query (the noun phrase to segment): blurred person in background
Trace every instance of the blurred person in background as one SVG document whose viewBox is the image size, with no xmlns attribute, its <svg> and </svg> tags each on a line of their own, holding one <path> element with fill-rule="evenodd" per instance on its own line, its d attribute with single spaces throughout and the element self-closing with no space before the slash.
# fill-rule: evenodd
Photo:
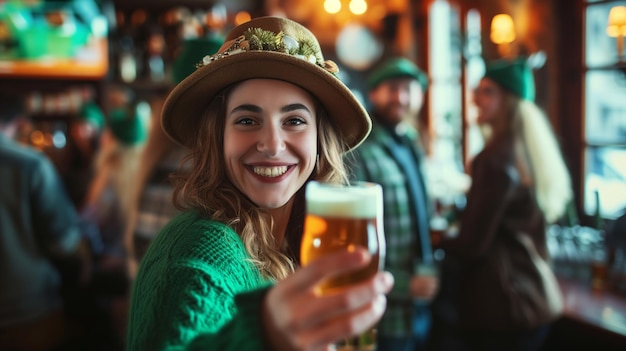
<svg viewBox="0 0 626 351">
<path fill-rule="evenodd" d="M 12 139 L 18 117 L 23 113 L 20 99 L 16 97 L 1 96 L 0 101 L 0 187 L 0 256 L 3 260 L 0 269 L 0 350 L 51 350 L 62 345 L 67 345 L 75 330 L 69 322 L 68 301 L 75 293 L 74 289 L 83 286 L 89 278 L 89 252 L 82 239 L 78 215 L 52 162 L 42 153 L 17 143 Z"/>
<path fill-rule="evenodd" d="M 546 224 L 555 222 L 563 215 L 572 196 L 570 177 L 555 136 L 545 115 L 533 101 L 535 90 L 533 73 L 524 58 L 513 60 L 501 60 L 488 63 L 485 74 L 474 93 L 474 101 L 478 109 L 478 123 L 489 127 L 489 135 L 484 148 L 474 159 L 471 166 L 472 185 L 467 195 L 467 204 L 462 214 L 458 236 L 442 244 L 448 255 L 452 255 L 462 261 L 458 293 L 458 308 L 461 333 L 468 347 L 475 351 L 506 350 L 539 350 L 548 334 L 550 325 L 560 315 L 562 307 L 561 294 L 555 277 L 550 268 L 546 239 Z"/>
<path fill-rule="evenodd" d="M 128 253 L 127 270 L 131 280 L 135 276 L 138 264 L 145 253 L 151 241 L 165 224 L 175 215 L 179 213 L 173 202 L 173 186 L 169 178 L 178 168 L 188 149 L 172 140 L 164 133 L 160 121 L 162 108 L 166 95 L 155 97 L 151 103 L 151 123 L 148 138 L 142 154 L 134 181 L 130 208 L 128 214 L 128 224 L 124 233 L 126 252 Z M 177 54 L 173 67 L 172 79 L 175 84 L 179 83 L 196 69 L 196 66 L 208 52 L 216 52 L 223 43 L 223 38 L 217 35 L 188 38 L 183 42 L 181 51 Z"/>
<path fill-rule="evenodd" d="M 431 323 L 430 301 L 434 298 L 438 288 L 438 277 L 430 272 L 420 271 L 416 268 L 434 265 L 429 228 L 430 201 L 426 190 L 422 166 L 425 157 L 416 127 L 428 85 L 427 75 L 408 59 L 395 57 L 386 60 L 371 72 L 367 80 L 373 125 L 372 134 L 346 159 L 351 165 L 354 179 L 376 182 L 382 185 L 384 196 L 384 227 L 387 249 L 385 268 L 393 274 L 396 283 L 388 298 L 388 307 L 377 329 L 377 350 L 382 351 L 411 351 L 424 350 L 427 344 Z"/>
<path fill-rule="evenodd" d="M 148 134 L 150 119 L 150 108 L 147 103 L 130 101 L 131 97 L 122 89 L 114 89 L 109 92 L 111 109 L 108 113 L 108 121 L 101 138 L 101 146 L 95 158 L 95 176 L 89 188 L 87 195 L 85 209 L 80 213 L 98 225 L 103 247 L 102 258 L 115 265 L 125 257 L 124 232 L 128 224 L 128 217 L 133 209 L 132 195 L 135 190 L 135 180 Z"/>
<path fill-rule="evenodd" d="M 101 145 L 95 160 L 95 176 L 88 191 L 85 206 L 79 215 L 94 225 L 98 233 L 99 250 L 94 250 L 94 266 L 91 287 L 92 292 L 102 310 L 101 330 L 121 349 L 125 339 L 125 326 L 127 318 L 127 301 L 130 285 L 126 272 L 126 255 L 124 240 L 124 234 L 134 205 L 132 196 L 135 190 L 135 179 L 139 166 L 144 145 L 147 138 L 150 113 L 148 103 L 129 101 L 130 96 L 122 90 L 114 88 L 109 92 L 110 98 L 107 126 L 103 130 Z"/>
<path fill-rule="evenodd" d="M 105 117 L 103 111 L 95 100 L 95 92 L 92 87 L 85 86 L 81 90 L 81 105 L 73 118 L 68 121 L 68 135 L 66 148 L 68 153 L 68 161 L 63 167 L 59 168 L 63 180 L 71 200 L 78 211 L 82 210 L 85 205 L 86 198 L 89 187 L 95 176 L 93 162 L 99 150 L 101 141 L 101 136 L 105 126 Z"/>
</svg>

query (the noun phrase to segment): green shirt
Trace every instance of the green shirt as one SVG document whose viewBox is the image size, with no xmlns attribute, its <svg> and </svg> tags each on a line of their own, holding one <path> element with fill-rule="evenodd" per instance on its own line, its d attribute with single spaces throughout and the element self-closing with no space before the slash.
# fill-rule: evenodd
<svg viewBox="0 0 626 351">
<path fill-rule="evenodd" d="M 261 300 L 271 283 L 262 277 L 257 268 L 252 264 L 241 240 L 235 231 L 224 224 L 201 217 L 197 212 L 185 212 L 172 219 L 155 238 L 143 259 L 132 291 L 127 342 L 127 351 L 140 350 L 263 350 L 268 348 L 264 339 L 261 318 Z"/>
</svg>

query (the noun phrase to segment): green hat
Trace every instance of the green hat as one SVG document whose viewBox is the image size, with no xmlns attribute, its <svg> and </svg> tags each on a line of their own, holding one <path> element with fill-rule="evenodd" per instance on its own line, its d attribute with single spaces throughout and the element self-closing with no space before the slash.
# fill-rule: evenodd
<svg viewBox="0 0 626 351">
<path fill-rule="evenodd" d="M 196 70 L 196 66 L 207 53 L 217 52 L 224 42 L 223 38 L 215 36 L 211 36 L 207 37 L 191 38 L 184 40 L 182 46 L 182 50 L 176 58 L 173 64 L 173 77 L 174 83 L 178 84 L 185 78 Z"/>
<path fill-rule="evenodd" d="M 105 119 L 104 114 L 98 104 L 92 101 L 84 103 L 78 114 L 81 119 L 93 125 L 99 130 L 103 128 L 105 123 Z"/>
<path fill-rule="evenodd" d="M 109 116 L 109 126 L 115 138 L 122 143 L 128 145 L 134 145 L 142 143 L 147 139 L 148 133 L 147 127 L 140 115 L 135 109 L 119 108 L 115 108 L 110 111 Z"/>
<path fill-rule="evenodd" d="M 367 85 L 369 90 L 373 89 L 381 83 L 389 79 L 403 77 L 407 77 L 412 78 L 418 81 L 424 90 L 426 90 L 429 83 L 428 76 L 411 61 L 405 58 L 400 57 L 398 58 L 392 58 L 385 61 L 373 71 L 370 74 L 367 79 Z"/>
<path fill-rule="evenodd" d="M 308 28 L 292 20 L 283 17 L 269 16 L 261 16 L 239 25 L 230 30 L 226 37 L 225 42 L 216 53 L 205 55 L 198 64 L 198 68 L 173 88 L 165 101 L 161 115 L 161 122 L 163 129 L 168 136 L 179 144 L 189 147 L 194 145 L 203 112 L 211 100 L 217 96 L 224 88 L 249 79 L 277 79 L 300 87 L 317 99 L 335 126 L 342 144 L 348 149 L 356 148 L 370 133 L 372 126 L 370 117 L 365 108 L 354 94 L 338 77 L 338 66 L 331 60 L 326 60 L 316 37 Z"/>
<path fill-rule="evenodd" d="M 526 59 L 522 58 L 514 60 L 497 60 L 487 64 L 484 77 L 492 80 L 499 84 L 506 90 L 525 100 L 534 101 L 535 97 L 535 90 L 534 79 L 531 67 L 527 63 Z"/>
</svg>

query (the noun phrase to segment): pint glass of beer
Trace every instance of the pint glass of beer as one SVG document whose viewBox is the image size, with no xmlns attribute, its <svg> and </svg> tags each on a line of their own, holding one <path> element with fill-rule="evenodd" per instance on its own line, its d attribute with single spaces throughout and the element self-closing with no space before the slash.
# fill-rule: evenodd
<svg viewBox="0 0 626 351">
<path fill-rule="evenodd" d="M 343 275 L 337 276 L 322 283 L 319 287 L 321 293 L 327 293 L 335 289 L 367 279 L 383 268 L 385 251 L 385 243 L 382 218 L 383 214 L 382 188 L 379 184 L 368 182 L 354 182 L 348 185 L 336 185 L 310 181 L 306 189 L 306 215 L 301 250 L 301 263 L 305 265 L 324 255 L 341 250 L 352 250 L 358 246 L 367 248 L 372 256 L 372 260 L 368 267 Z M 338 345 L 338 350 L 356 350 L 361 351 L 374 350 L 376 345 L 376 337 L 375 330 L 371 330 L 351 340 L 347 340 Z"/>
</svg>

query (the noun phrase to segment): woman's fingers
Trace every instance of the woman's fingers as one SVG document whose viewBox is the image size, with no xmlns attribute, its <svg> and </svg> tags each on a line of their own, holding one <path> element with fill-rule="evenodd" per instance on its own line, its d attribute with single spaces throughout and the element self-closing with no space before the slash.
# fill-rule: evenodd
<svg viewBox="0 0 626 351">
<path fill-rule="evenodd" d="M 352 252 L 341 252 L 330 254 L 311 263 L 270 289 L 266 298 L 266 322 L 292 349 L 315 350 L 325 350 L 327 344 L 343 337 L 356 334 L 370 327 L 381 317 L 386 305 L 384 294 L 388 293 L 393 285 L 393 278 L 389 272 L 379 272 L 362 282 L 340 288 L 330 293 L 324 294 L 318 293 L 316 287 L 323 281 L 339 274 L 344 274 L 367 265 L 372 257 L 363 249 L 358 249 Z"/>
<path fill-rule="evenodd" d="M 322 281 L 334 276 L 347 273 L 365 266 L 371 261 L 371 255 L 363 248 L 359 247 L 354 250 L 348 251 L 338 251 L 319 258 L 302 268 L 295 274 L 285 280 L 283 286 L 285 293 L 296 292 L 300 292 L 314 288 Z"/>
<path fill-rule="evenodd" d="M 302 328 L 313 320 L 312 316 L 322 316 L 335 307 L 329 307 L 327 302 L 320 301 L 316 287 L 324 280 L 334 275 L 351 271 L 362 267 L 370 261 L 370 255 L 364 250 L 360 249 L 353 252 L 337 252 L 324 257 L 297 271 L 293 275 L 277 284 L 268 294 L 267 303 L 276 315 L 276 322 L 280 328 L 290 330 Z"/>
<path fill-rule="evenodd" d="M 301 313 L 313 316 L 308 321 L 308 325 L 323 324 L 328 319 L 338 315 L 349 313 L 354 310 L 360 309 L 380 296 L 389 292 L 393 285 L 393 276 L 387 272 L 380 272 L 368 280 L 338 289 L 333 292 L 323 295 L 314 301 L 302 306 Z"/>
<path fill-rule="evenodd" d="M 351 323 L 343 328 L 332 328 L 344 336 L 362 328 L 358 323 L 373 324 L 383 313 L 371 313 L 372 308 L 382 308 L 386 305 L 384 295 L 390 291 L 393 285 L 393 276 L 387 272 L 379 272 L 373 277 L 357 284 L 338 289 L 334 292 L 326 295 L 306 294 L 284 295 L 273 294 L 275 291 L 270 291 L 267 296 L 268 310 L 272 312 L 275 326 L 294 339 L 294 343 L 301 345 L 311 342 L 305 335 L 314 335 L 318 337 L 326 334 L 318 332 L 319 329 L 328 329 L 328 325 L 332 324 Z M 354 315 L 358 316 L 356 320 L 350 320 Z M 322 338 L 322 343 L 329 340 Z M 334 334 L 325 337 L 335 337 Z M 370 311 L 370 315 L 365 312 Z"/>
<path fill-rule="evenodd" d="M 373 327 L 378 320 L 382 317 L 386 307 L 386 297 L 382 294 L 377 296 L 367 304 L 358 309 L 346 314 L 342 314 L 330 319 L 314 328 L 309 328 L 298 336 L 298 344 L 303 345 L 312 345 L 332 343 L 345 338 L 357 335 Z"/>
</svg>

